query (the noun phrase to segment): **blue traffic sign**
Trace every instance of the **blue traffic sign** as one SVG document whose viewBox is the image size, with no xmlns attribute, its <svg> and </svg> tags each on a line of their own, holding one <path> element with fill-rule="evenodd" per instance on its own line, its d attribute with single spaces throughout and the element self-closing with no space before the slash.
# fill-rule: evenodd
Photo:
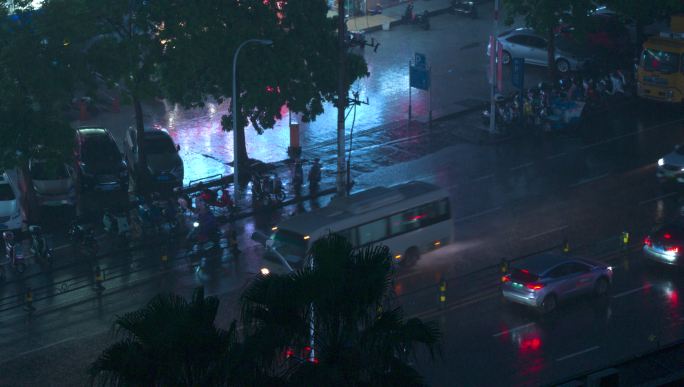
<svg viewBox="0 0 684 387">
<path fill-rule="evenodd" d="M 425 54 L 417 53 L 417 51 L 414 55 L 414 65 L 417 67 L 422 68 L 426 68 L 427 66 L 427 62 Z"/>
<path fill-rule="evenodd" d="M 512 58 L 512 83 L 514 87 L 519 88 L 524 88 L 524 66 L 525 62 L 524 58 Z"/>
<path fill-rule="evenodd" d="M 429 90 L 430 86 L 430 72 L 427 68 L 423 68 L 416 66 L 410 66 L 410 87 L 412 87 L 423 90 Z"/>
</svg>

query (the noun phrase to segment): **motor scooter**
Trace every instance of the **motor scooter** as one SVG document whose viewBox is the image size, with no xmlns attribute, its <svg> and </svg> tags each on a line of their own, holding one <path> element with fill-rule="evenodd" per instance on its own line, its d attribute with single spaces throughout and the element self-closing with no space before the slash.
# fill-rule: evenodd
<svg viewBox="0 0 684 387">
<path fill-rule="evenodd" d="M 31 236 L 31 246 L 30 250 L 34 257 L 38 258 L 45 262 L 49 266 L 51 266 L 53 262 L 53 251 L 49 246 L 46 238 L 42 231 L 41 227 L 36 225 L 32 225 L 28 227 L 28 229 Z"/>
<path fill-rule="evenodd" d="M 24 272 L 26 268 L 23 255 L 20 246 L 16 243 L 13 231 L 6 231 L 2 234 L 5 245 L 5 255 L 9 264 L 13 267 L 16 272 L 20 274 Z"/>
<path fill-rule="evenodd" d="M 477 9 L 474 1 L 458 0 L 452 0 L 449 10 L 451 14 L 457 14 L 467 16 L 474 19 L 478 18 Z"/>
</svg>

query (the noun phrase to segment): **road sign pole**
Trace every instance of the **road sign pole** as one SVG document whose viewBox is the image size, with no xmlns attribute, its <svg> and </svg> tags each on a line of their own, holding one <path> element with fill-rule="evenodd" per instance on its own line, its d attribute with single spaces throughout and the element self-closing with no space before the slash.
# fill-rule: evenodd
<svg viewBox="0 0 684 387">
<path fill-rule="evenodd" d="M 433 127 L 432 126 L 432 97 L 431 78 L 431 67 L 429 67 L 428 70 L 428 77 L 429 87 L 430 85 L 428 92 L 429 90 L 429 128 Z"/>
<path fill-rule="evenodd" d="M 411 91 L 411 87 L 412 89 L 411 82 L 411 61 L 409 61 L 409 86 L 409 99 L 408 116 L 409 126 L 412 116 L 412 110 Z"/>
</svg>

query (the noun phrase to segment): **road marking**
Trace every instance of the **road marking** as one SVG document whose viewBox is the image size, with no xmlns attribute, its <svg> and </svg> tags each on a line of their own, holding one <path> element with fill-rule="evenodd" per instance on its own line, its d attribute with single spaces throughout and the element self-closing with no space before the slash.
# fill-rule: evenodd
<svg viewBox="0 0 684 387">
<path fill-rule="evenodd" d="M 479 181 L 489 179 L 494 177 L 494 174 L 488 174 L 490 175 L 486 175 L 476 178 L 472 179 L 472 181 Z"/>
<path fill-rule="evenodd" d="M 110 329 L 103 330 L 81 336 L 74 336 L 67 338 L 36 348 L 18 354 L 6 360 L 0 361 L 0 365 L 14 360 L 24 356 L 44 350 L 58 345 L 72 341 L 81 339 L 85 339 L 108 332 Z"/>
<path fill-rule="evenodd" d="M 552 159 L 561 157 L 566 155 L 568 153 L 566 152 L 562 152 L 560 153 L 548 156 L 547 159 Z"/>
<path fill-rule="evenodd" d="M 649 284 L 644 285 L 644 286 L 634 289 L 619 293 L 612 296 L 612 298 L 618 298 L 631 294 L 650 288 L 652 286 Z"/>
<path fill-rule="evenodd" d="M 529 167 L 533 165 L 535 163 L 531 162 L 529 162 L 510 168 L 511 172 L 512 171 Z"/>
<path fill-rule="evenodd" d="M 599 346 L 595 346 L 567 355 L 556 359 L 556 361 L 561 361 L 569 359 L 595 350 L 600 348 Z"/>
<path fill-rule="evenodd" d="M 534 322 L 529 322 L 531 323 L 526 324 L 497 333 L 492 335 L 492 337 L 497 337 L 514 332 L 523 329 L 536 325 L 535 324 Z"/>
<path fill-rule="evenodd" d="M 499 210 L 503 207 L 499 206 L 494 208 L 490 209 L 477 213 L 463 217 L 455 219 L 455 222 L 459 222 L 467 220 L 473 218 L 485 215 Z"/>
<path fill-rule="evenodd" d="M 639 205 L 641 205 L 655 201 L 656 201 L 670 197 L 679 194 L 676 192 L 672 192 L 670 193 L 658 196 L 654 198 L 649 199 L 639 202 Z"/>
<path fill-rule="evenodd" d="M 601 175 L 585 179 L 579 181 L 570 185 L 570 187 L 575 187 L 591 182 L 601 179 L 605 177 L 609 176 L 609 173 L 606 173 Z"/>
<path fill-rule="evenodd" d="M 562 225 L 564 226 L 557 227 L 540 233 L 529 236 L 521 239 L 524 240 L 529 240 L 534 239 L 541 236 L 555 232 L 563 230 L 569 227 L 567 226 L 569 225 Z"/>
</svg>

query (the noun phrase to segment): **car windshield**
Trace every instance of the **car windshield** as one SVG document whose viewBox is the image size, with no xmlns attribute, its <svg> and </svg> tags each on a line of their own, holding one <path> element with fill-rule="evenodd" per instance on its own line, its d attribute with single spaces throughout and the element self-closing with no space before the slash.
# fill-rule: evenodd
<svg viewBox="0 0 684 387">
<path fill-rule="evenodd" d="M 14 193 L 9 184 L 0 184 L 0 201 L 6 201 L 15 200 L 15 197 Z"/>
<path fill-rule="evenodd" d="M 58 180 L 68 178 L 68 173 L 64 164 L 59 162 L 49 162 L 38 162 L 32 163 L 31 168 L 31 177 L 35 180 Z"/>
<path fill-rule="evenodd" d="M 274 236 L 274 247 L 282 256 L 293 256 L 303 258 L 306 252 L 306 241 L 301 234 L 286 230 L 278 230 Z"/>
<path fill-rule="evenodd" d="M 144 142 L 145 149 L 148 153 L 153 154 L 162 154 L 175 153 L 176 149 L 173 143 L 170 138 L 163 136 L 155 136 L 152 138 L 146 138 Z"/>
<path fill-rule="evenodd" d="M 524 283 L 534 282 L 539 279 L 538 275 L 532 273 L 525 269 L 512 268 L 511 279 L 514 281 Z"/>
<path fill-rule="evenodd" d="M 84 163 L 106 162 L 117 163 L 120 159 L 120 155 L 117 147 L 107 138 L 93 138 L 87 139 L 83 147 L 81 158 Z"/>
<path fill-rule="evenodd" d="M 651 49 L 644 49 L 642 55 L 641 64 L 646 71 L 656 71 L 667 74 L 678 72 L 679 66 L 679 55 L 675 53 L 661 50 Z"/>
</svg>

